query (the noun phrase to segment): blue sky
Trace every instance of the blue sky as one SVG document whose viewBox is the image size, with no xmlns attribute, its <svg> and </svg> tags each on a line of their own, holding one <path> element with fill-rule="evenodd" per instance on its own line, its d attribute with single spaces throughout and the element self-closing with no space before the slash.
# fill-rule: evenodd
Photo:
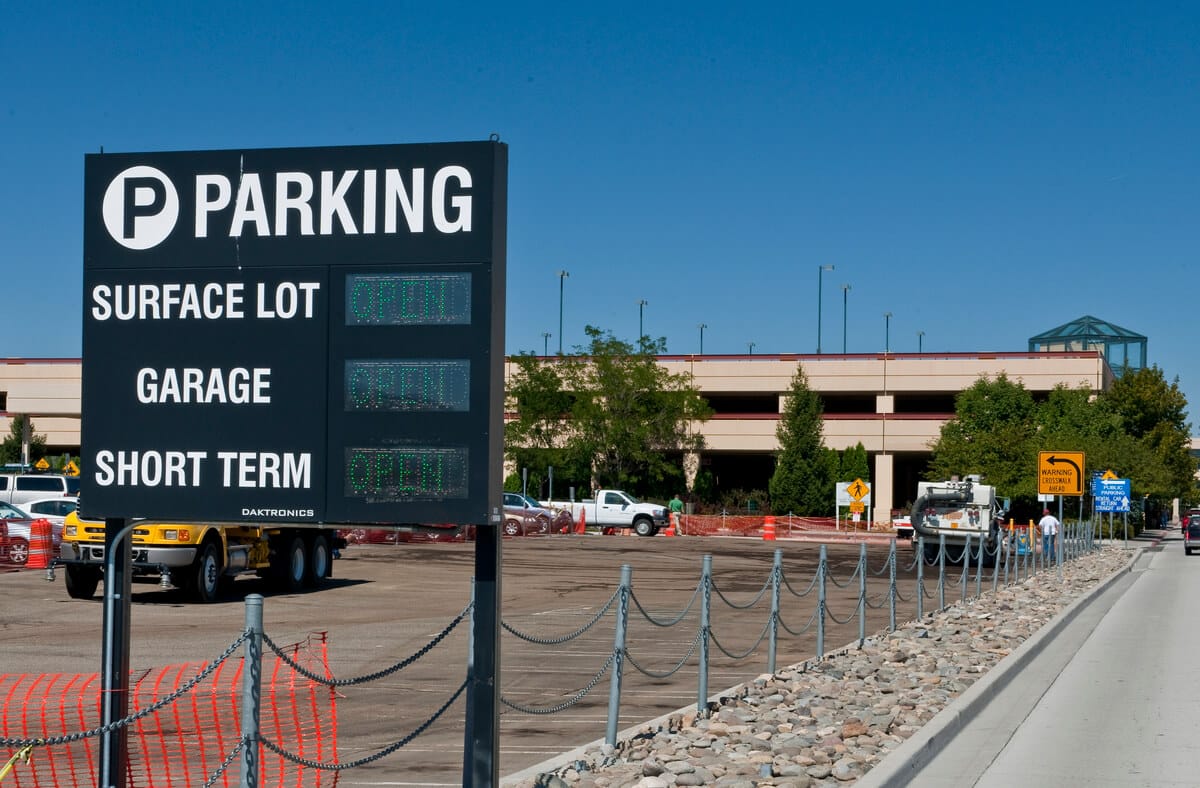
<svg viewBox="0 0 1200 788">
<path fill-rule="evenodd" d="M 925 351 L 1024 350 L 1029 337 L 1088 313 L 1149 336 L 1149 359 L 1200 403 L 1200 355 L 1193 350 L 1200 173 L 1200 10 L 1186 3 L 923 3 L 777 4 L 643 3 L 606 6 L 518 3 L 171 4 L 115 3 L 7 4 L 0 17 L 0 242 L 7 302 L 1 356 L 78 356 L 81 347 L 83 154 L 88 153 L 479 140 L 495 132 L 510 145 L 507 351 L 557 349 L 560 271 L 565 268 L 563 348 L 583 343 L 586 323 L 634 340 L 642 298 L 645 333 L 666 338 L 669 353 L 697 352 L 702 321 L 706 353 L 813 352 L 821 303 L 823 350 L 842 350 L 842 284 L 848 284 L 845 342 L 850 353 L 891 350 Z M 834 264 L 818 301 L 818 267 Z"/>
</svg>

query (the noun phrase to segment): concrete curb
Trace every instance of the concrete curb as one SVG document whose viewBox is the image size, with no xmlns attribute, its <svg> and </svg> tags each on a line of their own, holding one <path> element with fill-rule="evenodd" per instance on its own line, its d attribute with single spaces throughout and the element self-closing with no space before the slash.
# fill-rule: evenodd
<svg viewBox="0 0 1200 788">
<path fill-rule="evenodd" d="M 1125 566 L 1073 602 L 947 706 L 854 784 L 859 788 L 900 788 L 911 785 L 916 774 L 945 748 L 967 721 L 977 714 L 1001 692 L 1015 678 L 1089 605 L 1130 570 L 1145 550 L 1138 546 Z"/>
<path fill-rule="evenodd" d="M 1070 623 L 1081 610 L 1132 568 L 1145 548 L 1138 547 L 1126 565 L 1062 611 L 949 705 L 854 784 L 862 788 L 902 788 L 910 784 L 912 776 L 941 751 L 961 726 L 961 720 L 972 716 L 985 706 L 1043 650 L 1048 642 Z M 606 740 L 602 737 L 512 774 L 501 777 L 501 787 L 520 783 L 563 768 L 578 760 L 586 759 L 588 752 L 603 746 Z M 695 712 L 695 703 L 619 731 L 616 740 L 622 742 L 646 731 L 659 731 L 672 719 Z M 708 696 L 710 706 L 725 698 L 737 697 L 749 682 L 742 682 L 724 691 Z M 858 647 L 856 639 L 841 648 L 829 651 L 826 656 L 833 656 Z M 885 634 L 877 633 L 867 640 L 882 638 Z"/>
</svg>

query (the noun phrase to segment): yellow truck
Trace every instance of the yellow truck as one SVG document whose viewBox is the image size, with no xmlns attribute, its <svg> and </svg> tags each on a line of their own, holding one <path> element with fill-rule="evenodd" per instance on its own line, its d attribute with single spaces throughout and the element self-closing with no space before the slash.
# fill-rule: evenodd
<svg viewBox="0 0 1200 788">
<path fill-rule="evenodd" d="M 347 544 L 336 530 L 308 527 L 301 528 L 288 524 L 212 524 L 156 522 L 147 520 L 135 522 L 132 529 L 132 571 L 135 576 L 158 576 L 163 587 L 177 586 L 194 599 L 204 602 L 213 601 L 227 591 L 236 575 L 252 573 L 269 581 L 276 588 L 287 593 L 318 586 L 332 574 L 332 557 Z M 54 564 L 63 568 L 68 596 L 81 600 L 93 597 L 104 572 L 105 522 L 81 519 L 75 512 L 65 518 L 60 552 Z"/>
</svg>

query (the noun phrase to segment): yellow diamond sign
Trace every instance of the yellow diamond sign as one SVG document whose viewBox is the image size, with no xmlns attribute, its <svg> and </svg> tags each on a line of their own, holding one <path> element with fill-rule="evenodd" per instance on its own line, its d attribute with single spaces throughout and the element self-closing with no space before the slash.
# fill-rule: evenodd
<svg viewBox="0 0 1200 788">
<path fill-rule="evenodd" d="M 1113 480 L 1118 479 L 1117 475 L 1112 472 L 1111 469 L 1107 469 L 1101 477 L 1104 480 Z"/>
<path fill-rule="evenodd" d="M 847 493 L 856 501 L 860 501 L 870 493 L 870 487 L 861 478 L 857 478 L 847 489 Z"/>
</svg>

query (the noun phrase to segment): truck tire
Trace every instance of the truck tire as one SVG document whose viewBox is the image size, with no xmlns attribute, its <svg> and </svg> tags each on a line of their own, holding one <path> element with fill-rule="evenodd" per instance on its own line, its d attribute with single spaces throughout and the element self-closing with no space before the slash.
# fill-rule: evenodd
<svg viewBox="0 0 1200 788">
<path fill-rule="evenodd" d="M 633 529 L 638 536 L 648 537 L 653 536 L 657 533 L 657 529 L 652 520 L 647 517 L 636 517 L 633 523 Z"/>
<path fill-rule="evenodd" d="M 279 543 L 271 558 L 272 573 L 275 587 L 287 593 L 292 593 L 302 590 L 307 572 L 307 552 L 304 540 L 299 534 L 283 534 L 279 539 Z"/>
<path fill-rule="evenodd" d="M 321 585 L 330 572 L 331 553 L 327 536 L 322 533 L 316 533 L 309 539 L 307 547 L 308 551 L 304 579 L 304 586 L 311 588 L 315 588 Z"/>
<path fill-rule="evenodd" d="M 192 598 L 202 603 L 214 602 L 220 595 L 223 565 L 218 544 L 212 540 L 203 544 L 196 559 L 190 568 L 184 582 L 184 589 Z"/>
<path fill-rule="evenodd" d="M 74 565 L 66 565 L 65 570 L 65 583 L 68 596 L 74 599 L 92 599 L 101 577 L 101 570 L 97 567 Z"/>
</svg>

